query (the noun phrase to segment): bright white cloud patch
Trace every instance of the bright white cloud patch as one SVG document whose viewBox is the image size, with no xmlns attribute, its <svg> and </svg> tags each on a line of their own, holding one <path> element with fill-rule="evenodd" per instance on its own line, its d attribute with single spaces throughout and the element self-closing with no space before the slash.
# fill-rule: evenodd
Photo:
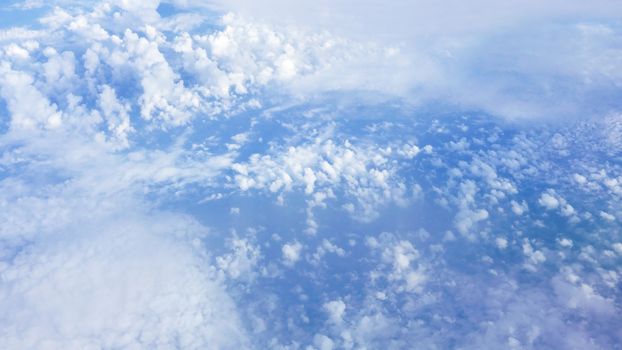
<svg viewBox="0 0 622 350">
<path fill-rule="evenodd" d="M 601 104 L 618 108 L 618 104 L 608 98 L 601 99 L 594 95 L 603 89 L 619 96 L 618 88 L 609 89 L 608 84 L 619 82 L 622 71 L 621 66 L 613 58 L 620 50 L 620 30 L 615 23 L 619 20 L 620 4 L 611 0 L 598 1 L 590 5 L 579 2 L 551 1 L 544 3 L 533 0 L 504 4 L 489 0 L 479 0 L 468 4 L 455 0 L 435 1 L 395 1 L 389 6 L 371 1 L 358 2 L 354 9 L 349 1 L 300 1 L 295 4 L 280 0 L 259 3 L 246 0 L 217 0 L 210 3 L 211 7 L 243 13 L 261 20 L 279 24 L 323 28 L 346 37 L 366 41 L 386 43 L 397 46 L 410 62 L 408 70 L 400 69 L 405 84 L 419 93 L 414 99 L 429 98 L 435 99 L 441 98 L 482 109 L 516 120 L 547 118 L 581 117 L 593 113 L 595 108 L 606 113 L 609 108 L 594 107 L 591 101 L 598 99 Z M 202 6 L 202 2 L 186 1 L 181 3 Z"/>
<path fill-rule="evenodd" d="M 538 202 L 539 204 L 549 210 L 555 209 L 559 207 L 559 200 L 554 196 L 549 193 L 543 193 L 540 198 Z"/>
<path fill-rule="evenodd" d="M 5 348 L 89 348 L 131 347 L 152 348 L 178 346 L 186 348 L 246 346 L 247 341 L 236 314 L 235 306 L 223 289 L 199 268 L 200 261 L 194 261 L 192 248 L 175 242 L 169 237 L 172 227 L 157 227 L 148 223 L 150 218 L 137 218 L 132 221 L 108 222 L 98 229 L 84 229 L 53 243 L 35 245 L 18 255 L 13 263 L 3 268 L 3 282 L 0 292 L 2 296 L 2 328 L 0 344 Z"/>
<path fill-rule="evenodd" d="M 283 245 L 282 250 L 283 259 L 285 265 L 289 266 L 293 266 L 301 257 L 302 245 L 298 242 L 294 242 L 292 243 Z"/>
</svg>

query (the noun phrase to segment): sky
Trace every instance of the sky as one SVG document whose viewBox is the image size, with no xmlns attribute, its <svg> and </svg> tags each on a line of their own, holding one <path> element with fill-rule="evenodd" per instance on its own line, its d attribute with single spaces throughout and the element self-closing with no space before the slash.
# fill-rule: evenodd
<svg viewBox="0 0 622 350">
<path fill-rule="evenodd" d="M 0 1 L 0 348 L 20 349 L 622 349 L 622 17 L 622 4 L 616 1 L 548 1 L 378 1 L 114 0 Z"/>
</svg>

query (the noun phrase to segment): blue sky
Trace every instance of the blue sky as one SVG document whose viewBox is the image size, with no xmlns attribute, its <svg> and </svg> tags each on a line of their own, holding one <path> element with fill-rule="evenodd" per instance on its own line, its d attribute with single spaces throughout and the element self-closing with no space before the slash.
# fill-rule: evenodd
<svg viewBox="0 0 622 350">
<path fill-rule="evenodd" d="M 611 1 L 583 2 L 487 1 L 395 1 L 390 5 L 372 1 L 218 1 L 57 1 L 3 2 L 0 15 L 0 348 L 17 349 L 619 349 L 622 343 L 621 291 L 622 261 L 622 151 L 620 3 Z"/>
</svg>

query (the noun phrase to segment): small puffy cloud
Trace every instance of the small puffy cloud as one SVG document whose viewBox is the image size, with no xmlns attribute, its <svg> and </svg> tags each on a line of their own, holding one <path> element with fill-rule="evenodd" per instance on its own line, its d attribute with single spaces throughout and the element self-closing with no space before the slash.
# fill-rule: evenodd
<svg viewBox="0 0 622 350">
<path fill-rule="evenodd" d="M 216 257 L 216 263 L 219 268 L 233 279 L 243 278 L 250 279 L 254 276 L 254 269 L 258 263 L 261 256 L 260 248 L 245 239 L 235 238 L 229 244 L 230 251 L 232 252 Z"/>
<path fill-rule="evenodd" d="M 564 198 L 560 195 L 553 189 L 548 189 L 546 192 L 542 193 L 538 200 L 538 204 L 548 210 L 558 210 L 559 214 L 564 217 L 568 218 L 570 223 L 576 223 L 580 221 L 578 214 L 574 207 Z"/>
<path fill-rule="evenodd" d="M 587 180 L 588 179 L 584 176 L 579 174 L 574 173 L 576 174 L 573 174 L 573 179 L 577 184 L 582 185 L 586 184 Z"/>
<path fill-rule="evenodd" d="M 495 239 L 495 243 L 496 245 L 499 249 L 503 249 L 507 248 L 508 244 L 508 240 L 502 237 L 498 237 Z"/>
<path fill-rule="evenodd" d="M 559 245 L 565 248 L 571 248 L 573 245 L 573 241 L 567 238 L 562 238 L 558 240 Z"/>
<path fill-rule="evenodd" d="M 4 50 L 5 54 L 9 57 L 15 59 L 22 60 L 26 60 L 30 58 L 30 56 L 29 51 L 16 44 L 12 43 L 14 44 L 9 44 Z"/>
<path fill-rule="evenodd" d="M 418 146 L 409 144 L 405 144 L 402 148 L 398 150 L 398 153 L 408 159 L 411 159 L 418 155 L 421 151 L 421 150 Z"/>
<path fill-rule="evenodd" d="M 474 225 L 481 221 L 488 219 L 489 215 L 488 211 L 484 209 L 479 209 L 475 210 L 462 210 L 456 215 L 455 222 L 455 227 L 460 233 L 464 235 L 468 235 Z"/>
<path fill-rule="evenodd" d="M 323 239 L 321 245 L 318 246 L 315 253 L 311 257 L 313 263 L 319 263 L 326 254 L 329 253 L 334 254 L 341 257 L 345 257 L 345 250 L 342 248 L 332 243 L 328 239 Z"/>
<path fill-rule="evenodd" d="M 336 347 L 332 339 L 322 334 L 316 334 L 313 338 L 313 342 L 315 346 L 318 350 L 332 350 Z"/>
<path fill-rule="evenodd" d="M 525 269 L 531 272 L 537 272 L 537 266 L 542 263 L 546 261 L 546 258 L 542 251 L 533 248 L 530 242 L 526 239 L 523 240 L 522 251 L 526 259 L 524 265 L 523 265 Z"/>
<path fill-rule="evenodd" d="M 121 147 L 125 147 L 129 146 L 129 142 L 128 138 L 129 134 L 133 129 L 130 122 L 130 118 L 129 114 L 130 108 L 129 104 L 120 102 L 117 97 L 115 90 L 111 87 L 107 85 L 102 85 L 98 104 L 101 109 L 101 113 L 106 121 L 110 134 L 110 138 Z"/>
<path fill-rule="evenodd" d="M 303 247 L 301 243 L 297 242 L 292 243 L 284 244 L 281 249 L 282 253 L 283 261 L 285 265 L 290 267 L 294 266 L 296 262 L 300 260 L 301 256 L 301 252 Z"/>
<path fill-rule="evenodd" d="M 616 218 L 615 216 L 604 211 L 600 211 L 599 214 L 600 217 L 604 220 L 608 222 L 613 222 L 617 219 Z"/>
<path fill-rule="evenodd" d="M 521 215 L 527 211 L 528 211 L 528 206 L 526 202 L 524 201 L 520 202 L 520 203 L 514 200 L 512 200 L 511 203 L 511 209 L 513 213 L 517 215 Z"/>
<path fill-rule="evenodd" d="M 311 141 L 293 146 L 275 148 L 268 154 L 263 155 L 257 154 L 251 155 L 248 161 L 235 163 L 232 168 L 236 172 L 235 183 L 242 190 L 266 190 L 276 193 L 288 192 L 294 189 L 302 190 L 309 199 L 310 208 L 323 207 L 326 201 L 334 198 L 334 191 L 343 191 L 352 202 L 343 204 L 344 209 L 350 213 L 357 220 L 367 222 L 377 218 L 379 209 L 383 206 L 392 203 L 403 206 L 418 197 L 418 187 L 414 185 L 412 193 L 408 193 L 407 188 L 397 173 L 399 169 L 394 162 L 388 162 L 388 156 L 375 145 L 364 144 L 355 145 L 346 140 L 341 142 L 331 139 L 323 139 L 318 137 Z M 312 220 L 312 211 L 308 210 L 310 223 Z M 330 129 L 325 133 L 331 133 Z"/>
<path fill-rule="evenodd" d="M 426 273 L 424 265 L 418 261 L 420 257 L 420 253 L 410 241 L 404 240 L 397 240 L 391 234 L 385 233 L 380 235 L 380 240 L 368 236 L 367 245 L 371 250 L 380 250 L 382 262 L 378 270 L 373 273 L 373 275 L 381 275 L 387 280 L 392 283 L 394 290 L 397 292 L 421 293 L 429 277 Z"/>
<path fill-rule="evenodd" d="M 549 210 L 551 210 L 555 209 L 559 207 L 559 200 L 554 196 L 549 193 L 543 193 L 540 197 L 538 201 L 539 204 Z"/>
<path fill-rule="evenodd" d="M 343 318 L 345 314 L 346 309 L 346 305 L 341 299 L 337 299 L 326 303 L 322 305 L 324 310 L 328 316 L 328 320 L 332 323 L 338 325 L 343 322 Z"/>
</svg>

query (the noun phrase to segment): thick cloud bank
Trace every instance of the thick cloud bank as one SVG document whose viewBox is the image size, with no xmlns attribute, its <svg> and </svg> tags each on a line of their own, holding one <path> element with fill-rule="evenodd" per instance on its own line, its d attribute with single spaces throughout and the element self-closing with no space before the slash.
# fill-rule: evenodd
<svg viewBox="0 0 622 350">
<path fill-rule="evenodd" d="M 217 0 L 210 3 L 212 8 L 233 11 L 281 25 L 294 25 L 324 30 L 364 42 L 381 42 L 398 47 L 411 65 L 410 69 L 394 68 L 407 82 L 403 90 L 409 98 L 420 101 L 437 100 L 483 110 L 499 116 L 516 120 L 565 120 L 597 115 L 619 109 L 622 68 L 618 59 L 622 47 L 620 33 L 622 6 L 618 1 L 517 1 L 505 2 L 482 0 L 465 2 L 452 0 L 434 1 L 421 0 L 409 1 L 398 0 L 388 3 L 380 1 L 273 1 Z M 189 6 L 199 6 L 203 3 L 188 0 L 171 2 Z"/>
</svg>

